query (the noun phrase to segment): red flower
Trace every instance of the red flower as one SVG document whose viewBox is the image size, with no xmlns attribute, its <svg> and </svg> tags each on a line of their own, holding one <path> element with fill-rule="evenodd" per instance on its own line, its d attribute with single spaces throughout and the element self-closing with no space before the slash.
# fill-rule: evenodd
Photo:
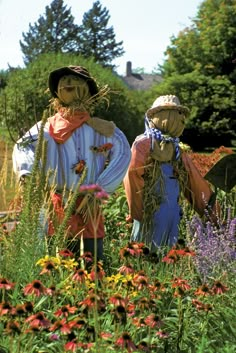
<svg viewBox="0 0 236 353">
<path fill-rule="evenodd" d="M 171 250 L 170 250 L 166 256 L 162 259 L 162 262 L 165 262 L 169 264 L 172 263 L 176 263 L 178 259 L 178 257 L 176 252 L 177 251 L 173 249 Z"/>
<path fill-rule="evenodd" d="M 65 258 L 69 257 L 73 258 L 74 256 L 73 251 L 72 253 L 69 249 L 66 249 L 59 251 L 59 255 L 63 257 L 67 257 Z"/>
<path fill-rule="evenodd" d="M 42 294 L 47 294 L 47 288 L 43 286 L 42 282 L 38 280 L 34 280 L 29 284 L 25 286 L 23 290 L 25 295 L 29 295 L 34 294 L 32 295 L 40 296 Z"/>
</svg>

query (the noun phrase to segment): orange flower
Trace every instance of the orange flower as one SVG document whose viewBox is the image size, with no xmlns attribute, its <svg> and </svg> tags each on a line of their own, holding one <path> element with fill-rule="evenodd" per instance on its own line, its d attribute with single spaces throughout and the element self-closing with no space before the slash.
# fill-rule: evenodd
<svg viewBox="0 0 236 353">
<path fill-rule="evenodd" d="M 212 293 L 209 287 L 205 284 L 204 284 L 196 290 L 194 294 L 196 295 L 203 296 L 211 295 Z"/>
<path fill-rule="evenodd" d="M 207 312 L 212 310 L 212 306 L 211 304 L 207 304 L 203 303 L 196 299 L 194 299 L 193 298 L 192 303 L 199 311 L 202 310 Z"/>
</svg>

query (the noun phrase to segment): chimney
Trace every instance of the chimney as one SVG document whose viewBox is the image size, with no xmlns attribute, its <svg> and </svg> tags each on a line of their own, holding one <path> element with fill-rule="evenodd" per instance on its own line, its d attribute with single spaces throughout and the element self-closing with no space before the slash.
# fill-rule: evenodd
<svg viewBox="0 0 236 353">
<path fill-rule="evenodd" d="M 131 76 L 132 74 L 132 65 L 131 61 L 128 61 L 126 65 L 126 76 Z"/>
</svg>

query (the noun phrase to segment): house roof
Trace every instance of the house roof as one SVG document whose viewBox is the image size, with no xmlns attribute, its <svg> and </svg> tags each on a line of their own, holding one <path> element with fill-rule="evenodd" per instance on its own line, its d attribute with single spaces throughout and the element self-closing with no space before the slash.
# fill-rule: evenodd
<svg viewBox="0 0 236 353">
<path fill-rule="evenodd" d="M 163 81 L 163 78 L 158 74 L 148 74 L 140 73 L 142 74 L 132 72 L 132 66 L 131 62 L 127 62 L 126 69 L 126 75 L 120 77 L 125 84 L 131 89 L 136 90 L 146 90 L 150 88 L 155 84 L 157 84 Z"/>
</svg>

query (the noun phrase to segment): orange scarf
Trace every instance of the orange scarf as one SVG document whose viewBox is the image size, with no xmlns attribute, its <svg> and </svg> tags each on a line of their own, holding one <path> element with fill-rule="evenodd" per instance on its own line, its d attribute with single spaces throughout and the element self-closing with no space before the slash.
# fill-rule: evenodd
<svg viewBox="0 0 236 353">
<path fill-rule="evenodd" d="M 69 120 L 66 119 L 59 113 L 53 116 L 48 119 L 49 129 L 49 133 L 52 138 L 58 143 L 61 144 L 63 143 L 72 135 L 73 131 L 83 125 L 83 123 L 84 123 L 90 119 L 90 116 L 88 112 L 75 112 L 73 116 L 69 117 Z"/>
</svg>

